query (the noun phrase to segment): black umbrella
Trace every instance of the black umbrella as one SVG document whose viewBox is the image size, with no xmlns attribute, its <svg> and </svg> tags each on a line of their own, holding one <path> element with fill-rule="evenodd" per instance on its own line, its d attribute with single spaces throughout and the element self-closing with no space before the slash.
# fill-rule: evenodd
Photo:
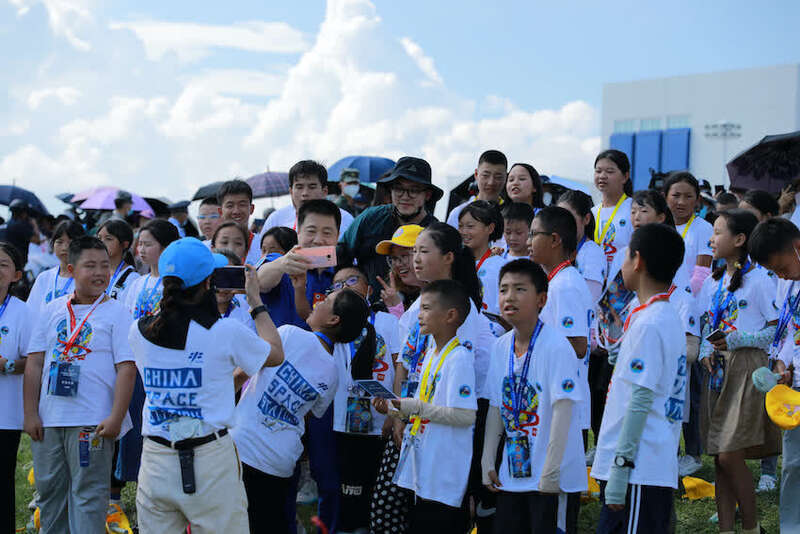
<svg viewBox="0 0 800 534">
<path fill-rule="evenodd" d="M 790 133 L 766 136 L 758 143 L 738 155 L 727 164 L 727 168 L 732 188 L 748 189 L 758 189 L 777 194 L 788 183 L 796 178 L 800 178 L 800 130 Z"/>
<path fill-rule="evenodd" d="M 146 202 L 150 205 L 154 212 L 157 217 L 168 217 L 170 213 L 168 207 L 171 202 L 167 199 L 158 198 L 152 197 L 143 197 Z"/>
<path fill-rule="evenodd" d="M 71 201 L 75 194 L 71 193 L 62 193 L 54 196 L 56 197 L 56 198 L 68 204 L 71 204 Z"/>
<path fill-rule="evenodd" d="M 20 199 L 26 202 L 30 209 L 42 215 L 49 215 L 49 212 L 35 194 L 30 191 L 14 185 L 0 185 L 0 205 L 4 205 L 8 206 L 14 199 Z"/>
<path fill-rule="evenodd" d="M 220 189 L 224 182 L 222 181 L 218 181 L 203 186 L 199 188 L 191 200 L 201 200 L 210 197 L 215 197 Z"/>
</svg>

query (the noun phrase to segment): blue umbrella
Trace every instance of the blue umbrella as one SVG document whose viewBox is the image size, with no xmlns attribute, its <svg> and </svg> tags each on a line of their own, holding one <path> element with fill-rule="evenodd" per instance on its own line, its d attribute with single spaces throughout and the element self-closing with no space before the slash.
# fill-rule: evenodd
<svg viewBox="0 0 800 534">
<path fill-rule="evenodd" d="M 339 160 L 328 168 L 328 180 L 332 182 L 339 182 L 342 170 L 347 169 L 358 169 L 361 183 L 368 183 L 377 182 L 381 175 L 395 166 L 395 162 L 389 158 L 370 156 L 348 156 Z"/>
<path fill-rule="evenodd" d="M 14 199 L 20 199 L 26 202 L 31 209 L 42 215 L 49 215 L 49 212 L 35 194 L 25 189 L 12 185 L 0 185 L 0 205 L 4 205 L 8 206 Z"/>
<path fill-rule="evenodd" d="M 273 197 L 281 196 L 289 193 L 288 173 L 278 172 L 265 172 L 245 179 L 252 189 L 254 198 Z"/>
</svg>

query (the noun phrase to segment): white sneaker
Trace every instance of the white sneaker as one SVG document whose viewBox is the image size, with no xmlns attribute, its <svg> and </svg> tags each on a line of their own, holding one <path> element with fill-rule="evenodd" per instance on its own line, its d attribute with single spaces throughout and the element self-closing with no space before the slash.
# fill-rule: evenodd
<svg viewBox="0 0 800 534">
<path fill-rule="evenodd" d="M 697 472 L 702 466 L 702 462 L 697 458 L 693 456 L 689 455 L 683 455 L 678 460 L 678 466 L 679 476 L 683 477 L 691 475 Z"/>
<path fill-rule="evenodd" d="M 585 460 L 586 466 L 592 466 L 594 462 L 594 459 L 596 450 L 595 446 L 591 448 L 586 451 L 585 456 Z"/>
<path fill-rule="evenodd" d="M 761 493 L 775 490 L 777 487 L 777 481 L 776 477 L 768 474 L 763 474 L 760 478 L 756 490 L 757 493 Z"/>
</svg>

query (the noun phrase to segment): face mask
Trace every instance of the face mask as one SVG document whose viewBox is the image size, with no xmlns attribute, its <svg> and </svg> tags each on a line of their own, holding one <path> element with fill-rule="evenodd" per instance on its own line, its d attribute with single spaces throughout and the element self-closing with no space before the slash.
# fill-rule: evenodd
<svg viewBox="0 0 800 534">
<path fill-rule="evenodd" d="M 544 192 L 542 196 L 542 200 L 544 205 L 547 206 L 551 205 L 552 201 L 552 194 L 549 192 Z"/>
<path fill-rule="evenodd" d="M 349 184 L 344 186 L 343 186 L 342 190 L 343 194 L 351 198 L 355 197 L 359 191 L 359 184 Z"/>
</svg>

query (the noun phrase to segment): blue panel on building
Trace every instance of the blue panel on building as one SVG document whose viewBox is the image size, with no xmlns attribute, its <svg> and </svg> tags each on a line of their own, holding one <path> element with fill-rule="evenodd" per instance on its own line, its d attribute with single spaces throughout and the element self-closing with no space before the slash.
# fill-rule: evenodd
<svg viewBox="0 0 800 534">
<path fill-rule="evenodd" d="M 633 133 L 615 133 L 610 136 L 610 142 L 609 144 L 610 148 L 622 151 L 626 154 L 631 162 L 633 161 L 634 149 L 635 145 Z"/>
<path fill-rule="evenodd" d="M 632 178 L 635 191 L 647 189 L 651 176 L 649 170 L 651 167 L 656 171 L 660 171 L 661 167 L 661 147 L 662 131 L 642 131 L 635 134 L 635 141 Z"/>
<path fill-rule="evenodd" d="M 662 139 L 661 168 L 663 172 L 667 172 L 677 170 L 685 170 L 689 168 L 690 140 L 690 131 L 689 127 L 664 130 Z"/>
</svg>

